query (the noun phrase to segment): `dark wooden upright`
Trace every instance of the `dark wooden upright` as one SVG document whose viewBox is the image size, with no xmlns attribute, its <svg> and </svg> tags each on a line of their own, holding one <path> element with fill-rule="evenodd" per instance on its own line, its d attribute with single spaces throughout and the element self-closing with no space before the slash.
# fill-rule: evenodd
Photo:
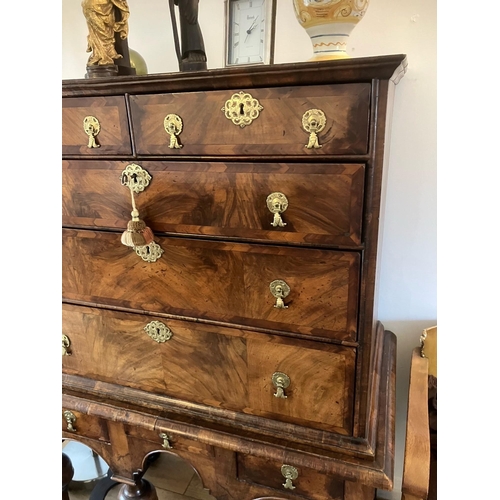
<svg viewBox="0 0 500 500">
<path fill-rule="evenodd" d="M 376 318 L 379 227 L 394 87 L 407 69 L 404 54 L 378 57 L 169 74 L 63 81 L 63 309 L 63 436 L 89 445 L 110 465 L 114 479 L 130 486 L 140 485 L 151 453 L 163 450 L 178 454 L 197 470 L 206 488 L 219 500 L 267 498 L 325 500 L 373 500 L 377 488 L 390 490 L 393 485 L 396 339 Z M 155 234 L 150 247 L 130 248 L 119 241 L 131 214 L 130 169 L 146 170 L 149 181 L 133 195 L 141 217 Z M 87 116 L 95 117 L 100 126 L 93 148 L 82 124 Z M 148 261 L 160 247 L 157 260 Z"/>
</svg>

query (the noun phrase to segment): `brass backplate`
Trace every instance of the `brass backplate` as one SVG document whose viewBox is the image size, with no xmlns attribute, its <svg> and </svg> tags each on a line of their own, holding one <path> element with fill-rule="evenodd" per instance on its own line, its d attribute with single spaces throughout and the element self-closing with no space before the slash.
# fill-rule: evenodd
<svg viewBox="0 0 500 500">
<path fill-rule="evenodd" d="M 167 341 L 173 336 L 172 332 L 168 326 L 161 322 L 156 320 L 152 321 L 145 326 L 144 329 L 148 336 L 152 338 L 155 342 L 162 343 Z"/>
<path fill-rule="evenodd" d="M 121 184 L 130 188 L 133 192 L 138 193 L 143 191 L 149 184 L 152 178 L 148 171 L 144 169 L 139 165 L 134 163 L 131 163 L 122 171 L 121 176 Z"/>
<path fill-rule="evenodd" d="M 155 262 L 160 258 L 164 251 L 157 243 L 153 241 L 148 245 L 142 246 L 138 246 L 134 247 L 136 254 L 140 256 L 143 260 L 150 263 Z"/>
<path fill-rule="evenodd" d="M 232 95 L 231 98 L 226 101 L 224 107 L 221 109 L 227 118 L 232 121 L 232 123 L 242 128 L 251 124 L 259 115 L 263 108 L 259 101 L 250 94 L 241 91 Z"/>
</svg>

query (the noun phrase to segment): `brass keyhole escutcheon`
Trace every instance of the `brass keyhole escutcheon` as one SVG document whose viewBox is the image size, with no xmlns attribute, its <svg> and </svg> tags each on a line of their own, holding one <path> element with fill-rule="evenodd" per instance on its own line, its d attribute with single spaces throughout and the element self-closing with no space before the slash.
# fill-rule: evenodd
<svg viewBox="0 0 500 500">
<path fill-rule="evenodd" d="M 276 298 L 276 302 L 274 308 L 285 309 L 289 307 L 284 304 L 284 299 L 289 295 L 290 291 L 290 287 L 285 281 L 281 280 L 275 280 L 270 283 L 269 287 L 272 295 Z"/>
<path fill-rule="evenodd" d="M 160 433 L 159 436 L 162 440 L 162 447 L 165 449 L 173 449 L 173 447 L 170 441 L 171 438 L 165 433 Z"/>
<path fill-rule="evenodd" d="M 290 386 L 291 381 L 289 377 L 285 373 L 281 372 L 275 372 L 272 376 L 272 382 L 276 389 L 276 391 L 273 395 L 278 398 L 287 399 L 284 390 Z"/>
<path fill-rule="evenodd" d="M 293 466 L 284 464 L 281 468 L 281 472 L 282 474 L 285 479 L 285 483 L 282 484 L 285 489 L 289 489 L 291 490 L 295 489 L 295 487 L 292 483 L 293 480 L 297 479 L 298 475 L 298 470 L 294 467 Z"/>
<path fill-rule="evenodd" d="M 157 261 L 161 256 L 164 252 L 160 245 L 153 241 L 149 245 L 139 246 L 134 247 L 136 254 L 142 258 L 146 262 L 152 263 Z"/>
<path fill-rule="evenodd" d="M 251 124 L 259 115 L 263 108 L 259 101 L 250 94 L 241 91 L 232 95 L 230 99 L 227 100 L 221 110 L 225 114 L 226 118 L 232 121 L 232 123 L 242 128 Z"/>
<path fill-rule="evenodd" d="M 155 320 L 147 324 L 144 328 L 144 330 L 147 334 L 153 340 L 159 343 L 165 342 L 172 338 L 173 334 L 169 327 L 167 327 L 164 323 Z"/>
<path fill-rule="evenodd" d="M 76 422 L 76 417 L 71 411 L 67 410 L 65 411 L 64 411 L 63 415 L 66 421 L 67 427 L 67 431 L 72 432 L 76 432 L 76 429 L 73 424 Z"/>
<path fill-rule="evenodd" d="M 266 202 L 268 208 L 270 212 L 274 214 L 274 218 L 271 224 L 274 227 L 283 227 L 287 224 L 282 220 L 281 215 L 288 207 L 288 200 L 284 194 L 280 192 L 274 192 L 267 197 Z"/>
<path fill-rule="evenodd" d="M 70 348 L 71 342 L 68 336 L 62 334 L 62 356 L 67 356 L 72 354 Z"/>
<path fill-rule="evenodd" d="M 85 132 L 89 137 L 87 148 L 99 148 L 100 146 L 96 141 L 96 137 L 100 131 L 100 124 L 97 118 L 93 116 L 86 116 L 83 121 L 83 127 Z"/>
<path fill-rule="evenodd" d="M 319 144 L 318 135 L 325 127 L 326 123 L 326 117 L 323 111 L 318 109 L 310 109 L 303 114 L 302 121 L 302 125 L 305 131 L 309 133 L 309 139 L 308 144 L 304 146 L 308 149 L 314 149 L 323 147 Z"/>
<path fill-rule="evenodd" d="M 121 179 L 121 184 L 128 187 L 135 193 L 139 193 L 143 191 L 149 184 L 152 178 L 148 171 L 142 168 L 141 166 L 134 163 L 131 163 L 122 171 L 120 179 Z"/>
<path fill-rule="evenodd" d="M 165 131 L 170 135 L 169 149 L 181 149 L 183 146 L 179 143 L 177 138 L 181 133 L 183 128 L 183 124 L 182 120 L 180 116 L 176 114 L 168 114 L 164 120 L 164 125 Z"/>
</svg>

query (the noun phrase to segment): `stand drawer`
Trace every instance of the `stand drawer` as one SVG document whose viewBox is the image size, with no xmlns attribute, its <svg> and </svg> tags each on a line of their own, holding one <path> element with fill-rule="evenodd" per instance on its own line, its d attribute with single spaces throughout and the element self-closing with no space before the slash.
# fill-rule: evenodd
<svg viewBox="0 0 500 500">
<path fill-rule="evenodd" d="M 281 463 L 273 460 L 237 453 L 237 459 L 238 479 L 244 481 L 272 488 L 287 496 L 294 497 L 295 496 L 309 498 L 313 500 L 344 500 L 344 481 L 317 471 L 305 467 L 295 466 L 286 462 Z"/>
</svg>

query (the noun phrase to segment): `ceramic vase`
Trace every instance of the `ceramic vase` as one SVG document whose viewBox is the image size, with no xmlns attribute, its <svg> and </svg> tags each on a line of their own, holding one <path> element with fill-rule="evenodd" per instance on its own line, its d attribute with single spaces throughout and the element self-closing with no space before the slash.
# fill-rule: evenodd
<svg viewBox="0 0 500 500">
<path fill-rule="evenodd" d="M 346 50 L 349 37 L 352 31 L 364 16 L 369 4 L 369 0 L 292 0 L 297 20 L 306 31 L 312 41 L 314 56 L 309 60 L 314 61 L 345 58 L 349 57 Z"/>
</svg>

